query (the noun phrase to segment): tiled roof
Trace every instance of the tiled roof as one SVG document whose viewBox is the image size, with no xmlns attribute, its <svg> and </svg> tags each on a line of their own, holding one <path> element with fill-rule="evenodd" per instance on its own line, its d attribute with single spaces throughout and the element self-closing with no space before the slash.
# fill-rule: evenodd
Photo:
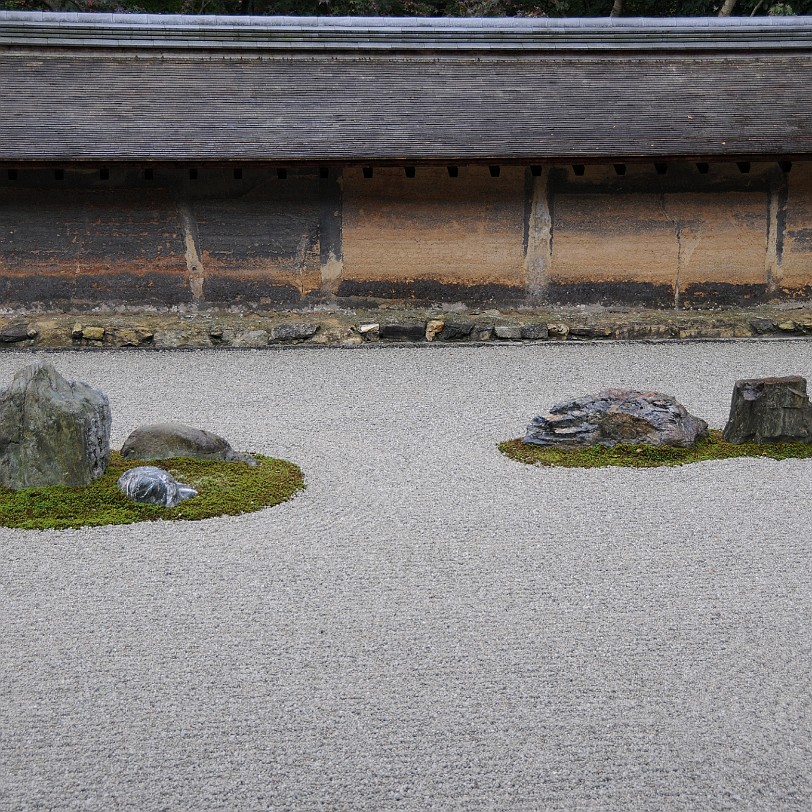
<svg viewBox="0 0 812 812">
<path fill-rule="evenodd" d="M 55 160 L 350 162 L 374 161 L 579 160 L 660 157 L 812 156 L 812 41 L 812 18 L 592 19 L 588 20 L 468 19 L 262 18 L 0 12 L 0 161 Z"/>
</svg>

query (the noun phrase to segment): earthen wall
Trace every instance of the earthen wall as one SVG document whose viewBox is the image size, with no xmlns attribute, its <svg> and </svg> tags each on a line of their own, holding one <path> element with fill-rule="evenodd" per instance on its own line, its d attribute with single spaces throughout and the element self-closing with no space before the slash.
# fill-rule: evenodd
<svg viewBox="0 0 812 812">
<path fill-rule="evenodd" d="M 66 307 L 97 302 L 158 304 L 255 302 L 270 306 L 303 304 L 334 296 L 349 300 L 374 297 L 428 301 L 609 303 L 620 302 L 661 306 L 746 303 L 784 297 L 808 297 L 812 288 L 812 162 L 780 167 L 776 162 L 694 164 L 693 163 L 532 167 L 434 166 L 329 169 L 211 166 L 17 167 L 0 172 L 0 301 L 8 305 L 39 303 Z"/>
</svg>

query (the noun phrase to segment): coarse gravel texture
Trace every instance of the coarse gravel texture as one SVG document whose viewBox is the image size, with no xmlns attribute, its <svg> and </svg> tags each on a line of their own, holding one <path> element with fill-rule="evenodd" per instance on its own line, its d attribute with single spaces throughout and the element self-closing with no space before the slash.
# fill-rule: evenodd
<svg viewBox="0 0 812 812">
<path fill-rule="evenodd" d="M 531 417 L 561 399 L 616 385 L 668 391 L 716 428 L 724 425 L 735 378 L 812 373 L 812 344 L 751 340 L 745 343 L 541 345 L 481 348 L 79 353 L 48 355 L 62 373 L 103 388 L 111 398 L 115 446 L 139 423 L 178 419 L 225 436 L 236 447 L 293 460 L 306 472 L 307 492 L 283 505 L 242 517 L 56 532 L 0 531 L 0 810 L 809 810 L 812 806 L 812 578 L 812 466 L 809 462 L 738 459 L 667 469 L 538 470 L 500 455 L 496 441 L 520 435 Z M 0 382 L 36 356 L 9 351 L 0 355 Z"/>
</svg>

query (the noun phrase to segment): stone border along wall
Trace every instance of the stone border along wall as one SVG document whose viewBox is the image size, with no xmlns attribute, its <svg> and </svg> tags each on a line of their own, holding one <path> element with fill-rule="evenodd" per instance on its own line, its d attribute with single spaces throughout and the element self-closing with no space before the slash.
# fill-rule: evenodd
<svg viewBox="0 0 812 812">
<path fill-rule="evenodd" d="M 758 337 L 812 338 L 812 306 L 791 310 L 725 311 L 723 315 L 703 312 L 665 313 L 653 309 L 628 313 L 602 312 L 587 315 L 582 311 L 534 312 L 467 311 L 458 306 L 453 313 L 382 310 L 363 313 L 298 311 L 283 313 L 237 313 L 229 312 L 181 313 L 85 314 L 79 322 L 76 315 L 50 314 L 8 316 L 0 320 L 0 348 L 4 349 L 217 348 L 279 348 L 287 346 L 331 346 L 350 347 L 390 343 L 453 344 L 601 340 L 655 340 L 740 339 Z"/>
</svg>

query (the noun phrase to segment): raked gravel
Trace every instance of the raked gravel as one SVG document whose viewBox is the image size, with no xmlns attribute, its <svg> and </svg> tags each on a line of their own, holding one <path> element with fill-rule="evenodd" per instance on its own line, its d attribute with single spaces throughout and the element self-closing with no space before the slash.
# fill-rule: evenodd
<svg viewBox="0 0 812 812">
<path fill-rule="evenodd" d="M 558 400 L 617 384 L 668 391 L 716 428 L 724 424 L 735 378 L 812 372 L 812 342 L 750 341 L 745 343 L 560 345 L 335 350 L 66 353 L 45 356 L 65 374 L 103 388 L 112 400 L 115 448 L 138 423 L 177 419 L 222 434 L 236 447 L 292 459 L 306 471 L 307 492 L 282 506 L 237 518 L 52 532 L 0 531 L 0 810 L 760 810 L 812 809 L 812 463 L 799 461 L 736 460 L 657 470 L 546 470 L 520 465 L 499 455 L 496 441 L 520 435 L 531 416 Z M 0 353 L 0 382 L 35 356 Z"/>
</svg>

